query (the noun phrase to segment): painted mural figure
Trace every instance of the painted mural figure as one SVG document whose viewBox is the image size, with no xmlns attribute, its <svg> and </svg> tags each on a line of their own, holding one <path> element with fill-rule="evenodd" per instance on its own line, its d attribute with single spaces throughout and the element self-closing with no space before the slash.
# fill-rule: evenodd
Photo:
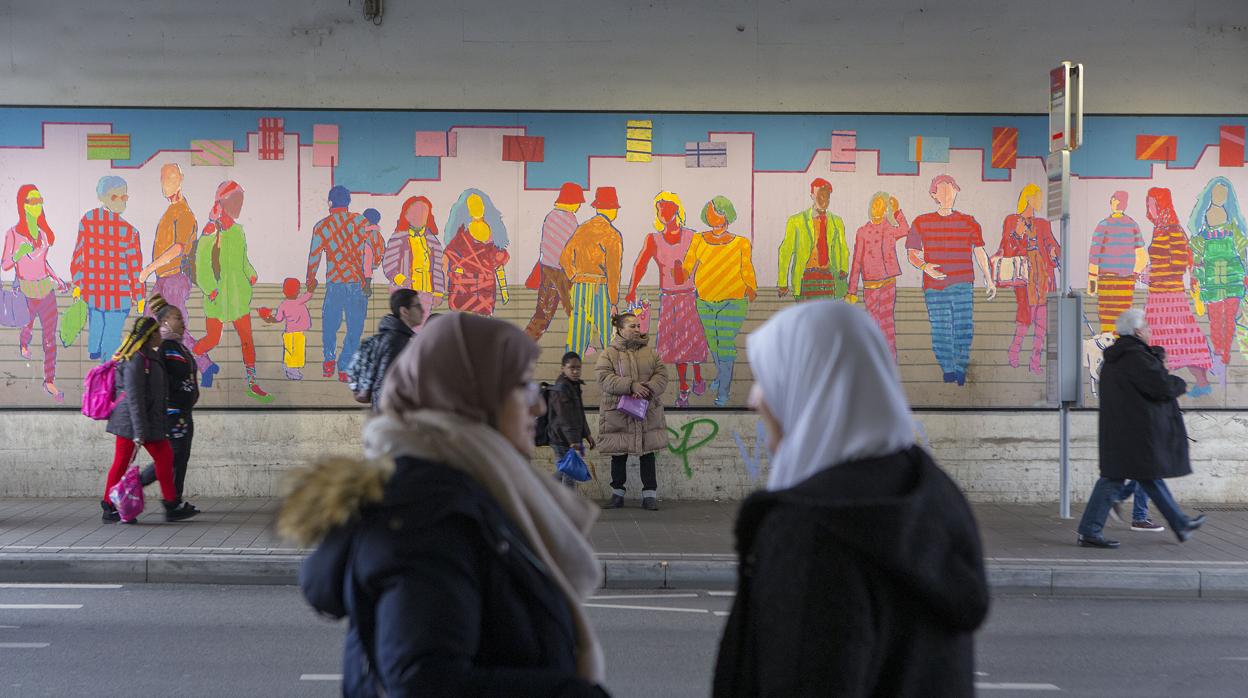
<svg viewBox="0 0 1248 698">
<path fill-rule="evenodd" d="M 504 304 L 510 301 L 504 267 L 511 257 L 506 249 L 509 243 L 508 234 L 500 213 L 486 194 L 478 189 L 469 189 L 463 192 L 450 211 L 447 227 L 451 231 L 445 252 L 446 276 L 448 280 L 449 309 L 457 311 L 470 312 L 488 316 L 494 313 L 498 296 Z"/>
<path fill-rule="evenodd" d="M 1197 386 L 1187 393 L 1191 398 L 1200 397 L 1212 393 L 1207 374 L 1212 362 L 1206 339 L 1196 322 L 1183 278 L 1194 263 L 1187 236 L 1178 220 L 1170 190 L 1165 188 L 1150 188 L 1147 195 L 1148 218 L 1155 226 L 1148 250 L 1150 263 L 1147 272 L 1148 294 L 1145 309 L 1146 321 L 1151 330 L 1152 343 L 1165 349 L 1167 370 L 1175 371 L 1186 366 L 1194 376 Z"/>
<path fill-rule="evenodd" d="M 151 261 L 140 273 L 140 281 L 145 283 L 152 274 L 157 276 L 152 293 L 160 296 L 169 304 L 179 309 L 185 324 L 189 325 L 189 316 L 186 305 L 191 293 L 194 258 L 193 250 L 198 232 L 198 223 L 182 191 L 184 176 L 178 164 L 168 163 L 161 167 L 160 174 L 162 194 L 170 203 L 157 225 Z M 211 387 L 219 368 L 206 354 L 196 357 L 202 387 Z M 189 328 L 184 328 L 182 339 L 184 346 L 189 350 L 197 343 Z"/>
<path fill-rule="evenodd" d="M 128 186 L 123 178 L 111 175 L 102 177 L 97 184 L 96 193 L 102 205 L 86 213 L 81 219 L 71 265 L 71 273 L 75 299 L 81 297 L 88 306 L 88 351 L 90 360 L 108 361 L 120 345 L 125 322 L 131 308 L 142 311 L 145 287 L 138 279 L 143 265 L 138 231 L 121 216 L 128 204 Z"/>
<path fill-rule="evenodd" d="M 831 183 L 821 177 L 811 181 L 810 192 L 812 207 L 789 217 L 786 223 L 785 234 L 779 250 L 779 294 L 782 298 L 791 292 L 798 301 L 814 298 L 843 298 L 846 294 L 850 258 L 842 218 L 828 211 L 832 187 Z"/>
<path fill-rule="evenodd" d="M 248 256 L 244 227 L 237 221 L 244 203 L 244 189 L 233 180 L 221 183 L 216 190 L 209 220 L 196 247 L 196 284 L 204 295 L 205 335 L 193 347 L 196 357 L 204 356 L 220 342 L 224 323 L 231 323 L 239 338 L 247 385 L 247 396 L 261 403 L 270 403 L 274 399 L 259 386 L 256 374 L 256 354 L 250 315 L 253 288 L 257 280 L 257 273 Z"/>
<path fill-rule="evenodd" d="M 726 406 L 729 399 L 737 352 L 736 339 L 747 316 L 748 303 L 757 297 L 757 283 L 749 240 L 726 230 L 738 218 L 731 200 L 723 196 L 716 196 L 703 207 L 701 218 L 712 229 L 695 235 L 683 263 L 683 272 L 693 278 L 697 294 L 697 307 L 708 346 L 716 364 L 717 374 L 710 387 L 716 392 L 715 406 Z"/>
<path fill-rule="evenodd" d="M 1099 222 L 1093 233 L 1090 249 L 1088 276 L 1088 294 L 1096 297 L 1100 332 L 1113 333 L 1118 316 L 1132 306 L 1136 280 L 1148 263 L 1148 253 L 1138 223 L 1125 213 L 1128 202 L 1128 193 L 1120 190 L 1113 193 L 1110 199 L 1111 215 Z"/>
<path fill-rule="evenodd" d="M 373 246 L 373 261 L 381 259 L 384 246 L 379 233 L 365 231 L 368 223 L 363 216 L 348 210 L 351 200 L 350 191 L 339 185 L 330 189 L 328 200 L 329 214 L 314 226 L 307 267 L 306 286 L 313 293 L 318 285 L 316 277 L 323 255 L 326 261 L 326 290 L 322 308 L 323 376 L 330 379 L 336 372 L 340 382 L 347 382 L 346 372 L 359 345 L 367 312 L 369 285 L 373 269 L 365 270 L 365 246 Z M 338 350 L 338 331 L 345 318 L 346 328 L 340 354 Z"/>
<path fill-rule="evenodd" d="M 16 199 L 17 221 L 5 234 L 0 269 L 7 271 L 15 269 L 17 284 L 29 310 L 30 318 L 19 334 L 19 350 L 23 359 L 30 360 L 33 356 L 30 348 L 36 319 L 40 324 L 40 333 L 43 361 L 44 390 L 57 402 L 63 402 L 64 394 L 55 384 L 58 319 L 56 292 L 67 293 L 70 286 L 54 272 L 47 260 L 48 251 L 55 241 L 55 236 L 45 217 L 43 195 L 33 184 L 26 184 L 19 188 Z"/>
<path fill-rule="evenodd" d="M 1189 218 L 1189 230 L 1193 231 L 1190 242 L 1193 256 L 1193 286 L 1208 309 L 1211 340 L 1214 352 L 1224 367 L 1230 364 L 1230 354 L 1236 331 L 1236 323 L 1248 278 L 1245 273 L 1244 255 L 1248 245 L 1248 234 L 1231 182 L 1224 177 L 1215 177 L 1203 189 Z"/>
<path fill-rule="evenodd" d="M 896 279 L 901 273 L 895 244 L 909 234 L 909 224 L 896 198 L 882 191 L 873 195 L 869 203 L 868 216 L 869 221 L 857 230 L 848 281 L 847 300 L 856 304 L 859 276 L 862 280 L 864 305 L 885 336 L 894 360 L 898 359 L 895 332 Z"/>
<path fill-rule="evenodd" d="M 298 279 L 290 277 L 283 281 L 283 299 L 275 309 L 259 308 L 259 314 L 267 324 L 273 324 L 284 321 L 283 336 L 283 352 L 284 374 L 287 379 L 298 381 L 304 378 L 302 370 L 306 363 L 306 333 L 311 327 L 310 313 L 307 306 L 312 297 L 312 292 L 304 292 Z"/>
<path fill-rule="evenodd" d="M 571 290 L 572 284 L 560 265 L 560 258 L 566 245 L 578 226 L 576 213 L 585 200 L 583 190 L 577 183 L 565 182 L 562 186 L 553 208 L 543 220 L 540 237 L 539 257 L 533 273 L 537 278 L 538 297 L 534 313 L 525 331 L 535 341 L 539 341 L 549 326 L 557 306 L 561 304 L 567 316 L 571 317 L 572 311 Z"/>
<path fill-rule="evenodd" d="M 685 227 L 685 210 L 677 194 L 665 191 L 655 196 L 655 232 L 647 235 L 634 266 L 626 297 L 629 303 L 635 302 L 637 290 L 651 261 L 655 262 L 660 275 L 660 307 L 656 346 L 656 351 L 663 363 L 676 365 L 679 383 L 676 407 L 689 407 L 689 394 L 703 395 L 708 387 L 701 374 L 701 364 L 707 361 L 708 348 L 698 311 L 696 289 L 692 279 L 684 272 L 683 263 L 696 234 L 692 229 Z M 690 386 L 686 374 L 690 364 L 694 370 L 694 383 Z"/>
<path fill-rule="evenodd" d="M 1029 366 L 1030 373 L 1042 375 L 1047 327 L 1047 296 L 1056 290 L 1054 272 L 1060 262 L 1060 246 L 1053 236 L 1050 224 L 1045 218 L 1035 215 L 1042 202 L 1042 191 L 1036 184 L 1027 184 L 1020 194 L 1016 213 L 1005 217 L 1000 245 L 995 256 L 999 258 L 1026 258 L 1028 272 L 1024 285 L 1015 286 L 1016 311 L 1014 336 L 1008 351 L 1009 366 L 1019 367 L 1021 348 L 1029 326 L 1033 329 L 1033 343 Z"/>
<path fill-rule="evenodd" d="M 952 176 L 943 173 L 932 180 L 928 193 L 938 206 L 937 211 L 920 215 L 912 223 L 906 244 L 910 263 L 924 273 L 923 286 L 931 331 L 933 351 L 943 373 L 944 382 L 965 385 L 974 333 L 973 306 L 974 264 L 978 264 L 985 279 L 988 300 L 995 298 L 996 292 L 980 226 L 973 216 L 953 209 L 960 188 Z"/>
<path fill-rule="evenodd" d="M 394 230 L 386 245 L 382 263 L 383 272 L 389 281 L 391 294 L 402 287 L 418 292 L 426 317 L 445 300 L 447 290 L 443 245 L 439 236 L 439 229 L 432 212 L 432 203 L 425 196 L 412 196 L 404 202 Z"/>
<path fill-rule="evenodd" d="M 595 338 L 603 350 L 611 343 L 611 319 L 617 308 L 622 265 L 623 243 L 622 235 L 612 222 L 617 218 L 620 205 L 615 187 L 598 187 L 591 205 L 597 213 L 578 227 L 569 240 L 560 258 L 560 264 L 572 284 L 573 311 L 570 317 L 566 350 L 584 355 L 587 348 Z"/>
</svg>

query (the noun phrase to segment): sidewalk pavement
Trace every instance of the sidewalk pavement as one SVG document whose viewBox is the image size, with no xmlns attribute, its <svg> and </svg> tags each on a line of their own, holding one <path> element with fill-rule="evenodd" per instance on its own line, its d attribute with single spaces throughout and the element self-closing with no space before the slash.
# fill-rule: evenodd
<svg viewBox="0 0 1248 698">
<path fill-rule="evenodd" d="M 0 582 L 162 582 L 242 584 L 291 584 L 305 552 L 281 542 L 271 528 L 277 499 L 197 499 L 204 513 L 189 521 L 167 525 L 159 511 L 147 511 L 136 525 L 102 524 L 98 504 L 92 499 L 0 499 Z M 1054 505 L 975 504 L 991 582 L 997 591 L 1046 595 L 1107 594 L 1200 597 L 1248 597 L 1248 508 L 1206 506 L 1209 522 L 1185 544 L 1178 544 L 1172 533 L 1138 533 L 1111 522 L 1105 534 L 1123 541 L 1118 551 L 1075 547 L 1075 520 L 1061 520 Z M 603 512 L 592 533 L 592 542 L 604 566 L 607 588 L 730 588 L 736 583 L 732 530 L 738 503 L 666 501 L 659 512 L 643 511 L 633 501 L 628 508 Z M 1189 514 L 1203 509 L 1189 504 Z"/>
</svg>

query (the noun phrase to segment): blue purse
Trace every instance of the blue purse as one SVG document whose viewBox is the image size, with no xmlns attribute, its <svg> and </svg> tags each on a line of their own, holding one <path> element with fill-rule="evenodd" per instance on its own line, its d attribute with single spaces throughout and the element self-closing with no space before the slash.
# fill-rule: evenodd
<svg viewBox="0 0 1248 698">
<path fill-rule="evenodd" d="M 561 459 L 557 465 L 557 472 L 564 474 L 578 482 L 584 482 L 589 481 L 591 477 L 587 464 L 580 454 L 574 449 L 569 449 Z"/>
</svg>

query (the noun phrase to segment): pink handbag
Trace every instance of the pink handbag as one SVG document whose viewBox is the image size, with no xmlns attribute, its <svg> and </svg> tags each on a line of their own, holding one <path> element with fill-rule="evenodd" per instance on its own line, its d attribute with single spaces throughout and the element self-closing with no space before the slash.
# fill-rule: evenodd
<svg viewBox="0 0 1248 698">
<path fill-rule="evenodd" d="M 638 398 L 631 395 L 624 395 L 619 398 L 617 409 L 632 418 L 641 421 L 645 420 L 648 410 L 649 400 Z"/>
<path fill-rule="evenodd" d="M 143 511 L 145 506 L 144 495 L 140 472 L 138 466 L 133 464 L 133 457 L 132 464 L 123 475 L 120 481 L 109 490 L 109 499 L 118 512 L 122 523 L 133 523 Z M 136 457 L 139 450 L 136 446 L 135 451 Z"/>
</svg>

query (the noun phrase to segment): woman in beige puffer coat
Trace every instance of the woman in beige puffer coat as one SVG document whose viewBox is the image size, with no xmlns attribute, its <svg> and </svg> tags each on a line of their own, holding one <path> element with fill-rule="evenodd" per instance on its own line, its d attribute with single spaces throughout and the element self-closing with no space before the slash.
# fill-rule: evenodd
<svg viewBox="0 0 1248 698">
<path fill-rule="evenodd" d="M 596 371 L 601 390 L 599 452 L 611 456 L 612 496 L 606 508 L 619 508 L 623 506 L 627 473 L 627 460 L 630 455 L 640 456 L 643 509 L 657 510 L 656 452 L 668 447 L 669 439 L 662 402 L 669 380 L 666 367 L 651 347 L 635 315 L 627 313 L 612 317 L 615 335 L 610 346 L 597 358 Z M 648 400 L 649 404 L 645 420 L 638 420 L 618 409 L 620 398 L 627 395 Z"/>
</svg>

